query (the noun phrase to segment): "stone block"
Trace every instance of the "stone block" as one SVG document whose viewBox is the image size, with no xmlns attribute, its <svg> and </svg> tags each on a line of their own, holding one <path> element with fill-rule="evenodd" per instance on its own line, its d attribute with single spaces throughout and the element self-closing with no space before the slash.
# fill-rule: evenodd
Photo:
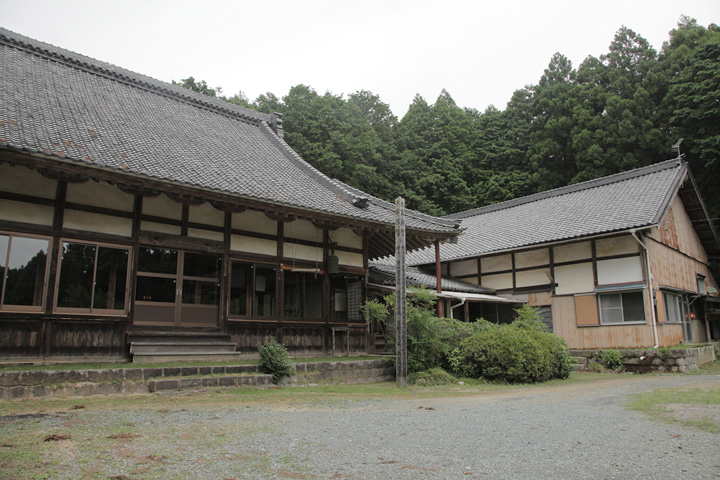
<svg viewBox="0 0 720 480">
<path fill-rule="evenodd" d="M 79 383 L 74 385 L 75 389 L 75 396 L 91 396 L 97 393 L 96 392 L 97 384 L 90 382 Z"/>
<path fill-rule="evenodd" d="M 122 381 L 124 378 L 124 373 L 122 369 L 99 369 L 95 370 L 87 370 L 87 381 L 95 383 L 107 382 L 116 381 Z"/>
<path fill-rule="evenodd" d="M 186 389 L 190 389 L 199 388 L 201 385 L 201 379 L 199 378 L 189 378 L 185 379 L 181 379 L 180 382 L 180 388 Z"/>
<path fill-rule="evenodd" d="M 124 379 L 132 381 L 143 381 L 143 369 L 135 368 L 124 369 Z"/>
<path fill-rule="evenodd" d="M 181 367 L 181 375 L 183 376 L 187 376 L 198 375 L 198 367 L 191 367 L 187 366 L 189 367 Z"/>
<path fill-rule="evenodd" d="M 96 384 L 95 395 L 112 395 L 122 393 L 122 382 L 107 382 L 103 383 Z"/>
<path fill-rule="evenodd" d="M 79 383 L 88 381 L 88 370 L 57 370 L 52 381 L 52 382 L 61 384 L 70 383 Z"/>
<path fill-rule="evenodd" d="M 225 374 L 226 372 L 226 366 L 212 366 L 211 369 L 211 373 L 214 374 Z"/>
<path fill-rule="evenodd" d="M 8 389 L 8 398 L 12 400 L 13 399 L 18 399 L 29 398 L 31 394 L 32 388 L 27 386 L 19 385 L 18 386 L 10 387 Z"/>
<path fill-rule="evenodd" d="M 19 384 L 24 386 L 35 385 L 40 385 L 47 382 L 46 381 L 49 371 L 25 371 L 21 373 L 19 379 Z"/>
<path fill-rule="evenodd" d="M 54 396 L 54 388 L 43 385 L 37 385 L 35 386 L 29 387 L 29 394 L 34 398 L 43 398 L 50 397 Z"/>
<path fill-rule="evenodd" d="M 7 387 L 19 385 L 20 376 L 21 372 L 17 371 L 15 372 L 8 372 L 0 373 L 0 387 Z"/>
<path fill-rule="evenodd" d="M 202 367 L 198 367 L 198 374 L 203 375 L 208 375 L 212 373 L 213 366 L 204 366 Z"/>
<path fill-rule="evenodd" d="M 237 386 L 238 382 L 238 377 L 233 377 L 227 376 L 229 377 L 219 377 L 218 381 L 218 385 L 224 387 Z"/>
<path fill-rule="evenodd" d="M 180 386 L 180 380 L 176 379 L 160 379 L 156 380 L 151 380 L 148 384 L 149 391 L 152 392 L 171 391 L 178 390 Z"/>
<path fill-rule="evenodd" d="M 201 385 L 204 387 L 215 387 L 219 386 L 219 378 L 217 377 L 209 377 L 207 378 L 202 378 L 201 381 Z"/>
<path fill-rule="evenodd" d="M 143 374 L 143 379 L 146 380 L 153 378 L 158 378 L 163 376 L 163 368 L 144 368 L 143 370 L 142 368 Z"/>
<path fill-rule="evenodd" d="M 181 376 L 182 374 L 182 367 L 166 367 L 162 369 L 163 371 L 163 376 L 166 377 L 172 377 Z"/>
</svg>

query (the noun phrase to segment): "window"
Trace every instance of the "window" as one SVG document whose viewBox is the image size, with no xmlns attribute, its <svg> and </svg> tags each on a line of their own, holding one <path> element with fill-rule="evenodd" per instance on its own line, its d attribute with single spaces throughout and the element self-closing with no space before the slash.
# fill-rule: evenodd
<svg viewBox="0 0 720 480">
<path fill-rule="evenodd" d="M 600 309 L 600 318 L 602 324 L 619 324 L 635 322 L 645 322 L 644 303 L 643 291 L 631 291 L 633 292 L 612 293 L 599 295 Z"/>
<path fill-rule="evenodd" d="M 682 295 L 667 293 L 663 293 L 663 302 L 665 310 L 665 321 L 668 323 L 681 323 L 685 317 L 685 312 L 687 312 L 687 302 Z"/>
<path fill-rule="evenodd" d="M 124 313 L 126 309 L 127 284 L 129 259 L 129 247 L 122 247 L 70 242 L 63 242 L 60 262 L 56 305 L 58 309 L 66 309 L 83 313 Z"/>
<path fill-rule="evenodd" d="M 0 310 L 42 311 L 45 294 L 46 277 L 50 239 L 20 236 L 12 234 L 0 234 Z"/>
<path fill-rule="evenodd" d="M 231 271 L 230 305 L 229 312 L 230 316 L 276 317 L 275 305 L 276 301 L 276 267 L 269 265 L 232 262 Z"/>
<path fill-rule="evenodd" d="M 364 278 L 360 276 L 354 276 L 348 275 L 338 277 L 333 279 L 332 284 L 333 306 L 332 319 L 336 321 L 363 322 L 364 318 L 360 309 L 364 298 Z"/>
<path fill-rule="evenodd" d="M 323 276 L 312 273 L 286 272 L 284 276 L 284 317 L 288 319 L 296 318 L 301 319 L 322 320 Z"/>
</svg>

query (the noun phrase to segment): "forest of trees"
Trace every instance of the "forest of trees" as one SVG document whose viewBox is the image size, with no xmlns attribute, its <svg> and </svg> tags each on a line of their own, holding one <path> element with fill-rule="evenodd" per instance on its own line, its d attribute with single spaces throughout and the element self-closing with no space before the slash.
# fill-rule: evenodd
<svg viewBox="0 0 720 480">
<path fill-rule="evenodd" d="M 682 17 L 659 52 L 653 49 L 643 37 L 624 26 L 616 33 L 607 53 L 597 58 L 589 55 L 577 68 L 561 53 L 555 54 L 537 84 L 517 89 L 503 111 L 491 106 L 483 112 L 458 106 L 445 89 L 432 104 L 417 94 L 404 117 L 400 121 L 377 95 L 365 90 L 348 95 L 320 94 L 307 85 L 294 86 L 282 99 L 269 92 L 250 102 L 241 92 L 229 98 L 220 96 L 221 90 L 189 77 L 181 85 L 264 113 L 282 112 L 286 141 L 306 160 L 326 174 L 389 202 L 402 195 L 410 208 L 434 215 L 453 213 L 651 164 L 678 156 L 671 147 L 682 137 L 681 151 L 691 167 L 712 218 L 720 216 L 720 29 L 715 23 L 705 28 L 689 17 Z"/>
</svg>

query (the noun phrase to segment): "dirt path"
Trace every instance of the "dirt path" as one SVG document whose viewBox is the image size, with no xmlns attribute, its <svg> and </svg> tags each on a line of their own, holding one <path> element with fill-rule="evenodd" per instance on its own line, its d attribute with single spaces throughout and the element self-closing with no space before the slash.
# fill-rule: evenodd
<svg viewBox="0 0 720 480">
<path fill-rule="evenodd" d="M 217 402 L 199 402 L 174 398 L 169 409 L 159 409 L 157 402 L 145 406 L 141 397 L 134 408 L 100 408 L 0 418 L 0 478 L 68 478 L 166 479 L 182 478 L 207 479 L 307 478 L 318 479 L 457 479 L 506 478 L 629 479 L 720 478 L 720 436 L 697 429 L 655 421 L 625 407 L 631 395 L 661 388 L 720 387 L 720 376 L 621 376 L 596 381 L 508 389 L 469 396 L 426 399 L 383 399 L 361 400 L 343 398 L 308 402 L 243 402 L 242 393 L 234 397 L 220 396 Z M 49 433 L 67 436 L 65 440 L 42 441 Z"/>
</svg>

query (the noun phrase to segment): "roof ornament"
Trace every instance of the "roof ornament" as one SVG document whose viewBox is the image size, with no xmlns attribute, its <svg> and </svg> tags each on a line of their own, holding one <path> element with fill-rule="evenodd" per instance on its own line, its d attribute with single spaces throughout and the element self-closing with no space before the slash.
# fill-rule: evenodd
<svg viewBox="0 0 720 480">
<path fill-rule="evenodd" d="M 684 140 L 684 138 L 679 138 L 679 139 L 672 147 L 673 150 L 677 152 L 677 159 L 678 165 L 680 165 L 685 162 L 684 161 L 684 157 L 685 155 L 680 153 L 680 146 L 681 144 Z"/>
</svg>

